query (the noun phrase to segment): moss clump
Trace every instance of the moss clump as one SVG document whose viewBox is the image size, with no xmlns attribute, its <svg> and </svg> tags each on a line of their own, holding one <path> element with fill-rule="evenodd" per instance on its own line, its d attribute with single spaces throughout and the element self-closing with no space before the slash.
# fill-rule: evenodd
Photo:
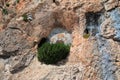
<svg viewBox="0 0 120 80">
<path fill-rule="evenodd" d="M 22 17 L 23 17 L 23 21 L 28 22 L 28 18 L 27 14 L 23 14 Z"/>
<path fill-rule="evenodd" d="M 71 47 L 62 43 L 51 44 L 49 43 L 45 43 L 39 48 L 38 49 L 38 60 L 46 64 L 55 64 L 63 59 L 65 59 L 69 54 L 70 48 Z"/>
<path fill-rule="evenodd" d="M 3 7 L 2 12 L 4 15 L 8 15 L 8 10 L 4 8 Z"/>
<path fill-rule="evenodd" d="M 83 38 L 87 39 L 88 38 L 90 37 L 90 34 L 83 34 Z"/>
</svg>

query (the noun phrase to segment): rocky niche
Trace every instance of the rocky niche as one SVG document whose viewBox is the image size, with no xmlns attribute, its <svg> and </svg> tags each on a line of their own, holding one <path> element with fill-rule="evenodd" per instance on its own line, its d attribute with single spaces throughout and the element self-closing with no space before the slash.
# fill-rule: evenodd
<svg viewBox="0 0 120 80">
<path fill-rule="evenodd" d="M 72 42 L 72 35 L 70 31 L 69 33 L 66 29 L 62 28 L 57 27 L 59 28 L 54 28 L 50 33 L 48 36 L 49 37 L 43 37 L 39 43 L 38 46 L 39 47 L 46 42 L 49 42 L 54 44 L 57 43 L 63 43 L 67 45 L 70 45 Z"/>
<path fill-rule="evenodd" d="M 70 47 L 70 46 L 72 43 L 72 36 L 71 32 L 67 31 L 65 28 L 61 27 L 57 27 L 53 29 L 52 29 L 50 33 L 47 37 L 43 37 L 40 41 L 38 45 L 38 52 L 37 52 L 39 57 L 39 55 L 44 55 L 44 50 L 43 52 L 39 52 L 41 51 L 43 51 L 41 50 L 46 48 L 42 46 L 44 46 L 44 43 L 50 43 L 52 45 L 54 44 L 59 45 L 55 43 L 64 43 L 60 45 L 63 47 L 61 47 L 57 46 L 59 47 L 55 49 L 55 51 L 54 50 L 52 47 L 53 46 L 48 45 L 45 47 L 48 47 L 45 49 L 50 50 L 48 49 L 49 47 L 51 51 L 50 53 L 49 54 L 48 52 L 49 56 L 52 56 L 49 58 L 47 56 L 47 59 L 48 59 L 50 59 L 46 61 L 49 61 L 51 59 L 51 61 L 53 57 L 53 59 L 56 58 L 60 58 L 58 57 L 64 55 L 65 55 L 65 56 L 62 60 L 61 58 L 57 63 L 55 63 L 52 64 L 52 62 L 47 62 L 43 63 L 45 64 L 49 63 L 47 64 L 57 65 L 55 66 L 61 65 L 65 65 L 68 60 L 69 52 L 69 51 L 70 50 L 66 49 L 66 47 Z M 61 54 L 58 56 L 54 54 L 58 53 L 57 54 Z M 68 50 L 67 54 L 66 56 L 66 52 L 65 50 Z M 44 59 L 46 59 L 46 58 L 47 54 L 46 56 L 44 56 Z M 70 45 L 65 47 L 64 48 L 65 45 Z M 54 52 L 56 53 L 54 53 L 52 53 L 52 50 Z M 42 63 L 41 59 L 40 62 Z M 57 57 L 54 57 L 55 55 Z M 65 44 L 64 46 L 62 45 Z M 57 52 L 59 51 L 60 53 Z M 45 53 L 46 55 L 47 53 Z"/>
<path fill-rule="evenodd" d="M 88 32 L 91 36 L 95 36 L 100 30 L 100 24 L 101 24 L 103 20 L 102 21 L 103 17 L 102 19 L 102 14 L 99 12 L 94 13 L 96 12 L 88 12 L 85 14 L 86 18 L 86 27 L 85 31 L 88 35 Z"/>
</svg>

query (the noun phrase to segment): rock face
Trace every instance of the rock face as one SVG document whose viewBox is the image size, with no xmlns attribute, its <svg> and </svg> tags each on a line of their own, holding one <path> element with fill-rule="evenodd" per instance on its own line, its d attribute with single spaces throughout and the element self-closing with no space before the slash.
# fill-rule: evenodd
<svg viewBox="0 0 120 80">
<path fill-rule="evenodd" d="M 8 7 L 4 6 L 4 8 L 8 10 L 8 16 L 0 12 L 0 68 L 0 80 L 120 80 L 120 23 L 120 0 L 20 0 L 17 3 L 16 0 L 5 0 L 11 5 Z M 49 38 L 50 41 L 54 43 L 57 42 L 63 42 L 67 44 L 71 44 L 70 54 L 68 57 L 66 64 L 59 64 L 59 66 L 48 65 L 42 64 L 36 60 L 37 56 L 36 58 L 38 44 L 39 44 L 42 38 Z M 90 37 L 86 39 L 82 37 L 84 33 L 90 34 Z M 1 2 L 0 5 L 3 5 Z M 84 31 L 87 30 L 87 32 Z"/>
</svg>

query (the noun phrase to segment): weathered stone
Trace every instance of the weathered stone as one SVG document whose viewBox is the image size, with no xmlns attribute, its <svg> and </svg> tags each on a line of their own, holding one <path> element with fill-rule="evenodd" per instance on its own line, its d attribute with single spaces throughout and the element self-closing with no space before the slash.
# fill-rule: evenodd
<svg viewBox="0 0 120 80">
<path fill-rule="evenodd" d="M 10 70 L 11 74 L 12 72 L 13 74 L 18 72 L 22 70 L 29 65 L 32 59 L 33 59 L 35 55 L 36 54 L 32 53 L 32 51 L 28 51 L 24 52 L 24 55 L 13 57 L 11 57 L 13 58 L 9 60 L 11 60 L 11 64 L 9 65 L 11 65 Z M 26 53 L 26 54 L 25 55 L 25 53 Z"/>
<path fill-rule="evenodd" d="M 3 32 L 2 33 L 1 35 L 0 33 L 0 37 L 1 41 L 0 44 L 2 51 L 1 49 L 2 54 L 0 54 L 0 58 L 7 58 L 11 57 L 13 59 L 8 63 L 11 65 L 12 71 L 16 71 L 17 72 L 21 66 L 23 67 L 29 65 L 29 64 L 34 56 L 36 54 L 33 54 L 31 50 L 28 50 L 27 52 L 23 49 L 28 49 L 33 47 L 33 46 L 30 41 L 27 41 L 27 35 L 26 35 L 19 30 L 19 28 L 14 28 L 14 27 L 12 28 L 8 28 Z"/>
<path fill-rule="evenodd" d="M 119 4 L 118 0 L 108 0 L 103 2 L 106 2 L 104 4 L 104 8 L 105 6 L 106 11 L 110 10 L 118 6 L 118 2 Z"/>
<path fill-rule="evenodd" d="M 4 60 L 0 59 L 0 74 L 4 69 L 5 67 Z"/>
<path fill-rule="evenodd" d="M 3 59 L 0 59 L 0 80 L 4 80 L 3 79 L 4 74 L 3 73 L 5 69 L 5 64 Z"/>
<path fill-rule="evenodd" d="M 103 22 L 101 26 L 101 35 L 106 38 L 113 38 L 115 35 L 115 30 L 113 26 L 112 25 L 112 20 L 110 19 L 105 19 L 107 20 Z"/>
</svg>

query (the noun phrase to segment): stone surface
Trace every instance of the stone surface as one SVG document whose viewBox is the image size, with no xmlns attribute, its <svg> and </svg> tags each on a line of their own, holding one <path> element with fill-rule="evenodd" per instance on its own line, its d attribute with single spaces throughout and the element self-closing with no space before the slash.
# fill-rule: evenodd
<svg viewBox="0 0 120 80">
<path fill-rule="evenodd" d="M 105 37 L 106 38 L 113 38 L 115 34 L 115 30 L 113 26 L 112 25 L 112 20 L 108 19 L 107 18 L 105 22 L 104 20 L 104 22 L 101 26 L 101 35 Z"/>
<path fill-rule="evenodd" d="M 112 9 L 118 6 L 118 1 L 120 0 L 102 0 L 105 2 L 104 6 L 107 11 Z"/>
<path fill-rule="evenodd" d="M 5 66 L 4 62 L 1 58 L 0 61 L 0 72 L 2 72 L 4 70 Z"/>
<path fill-rule="evenodd" d="M 13 76 L 12 80 L 17 80 L 15 79 L 19 80 L 23 79 L 22 80 L 30 79 L 28 80 L 35 80 L 33 79 L 40 80 L 48 80 L 46 79 L 51 80 L 64 80 L 62 79 L 66 80 L 75 78 L 77 79 L 81 79 L 81 76 L 77 76 L 81 74 L 84 69 L 84 68 L 81 64 L 69 65 L 56 66 L 52 65 L 48 65 L 42 64 L 39 62 L 38 62 L 37 58 L 34 58 L 29 67 L 28 67 L 23 71 L 25 72 L 19 72 L 18 74 L 14 74 L 14 78 Z M 39 75 L 34 75 L 34 74 L 38 74 Z M 27 75 L 24 75 L 25 73 Z M 34 71 L 33 69 L 34 67 Z M 24 79 L 23 77 L 24 76 Z"/>
<path fill-rule="evenodd" d="M 3 75 L 5 68 L 5 61 L 2 59 L 0 59 L 0 80 L 3 80 L 4 78 L 4 73 Z"/>
</svg>

